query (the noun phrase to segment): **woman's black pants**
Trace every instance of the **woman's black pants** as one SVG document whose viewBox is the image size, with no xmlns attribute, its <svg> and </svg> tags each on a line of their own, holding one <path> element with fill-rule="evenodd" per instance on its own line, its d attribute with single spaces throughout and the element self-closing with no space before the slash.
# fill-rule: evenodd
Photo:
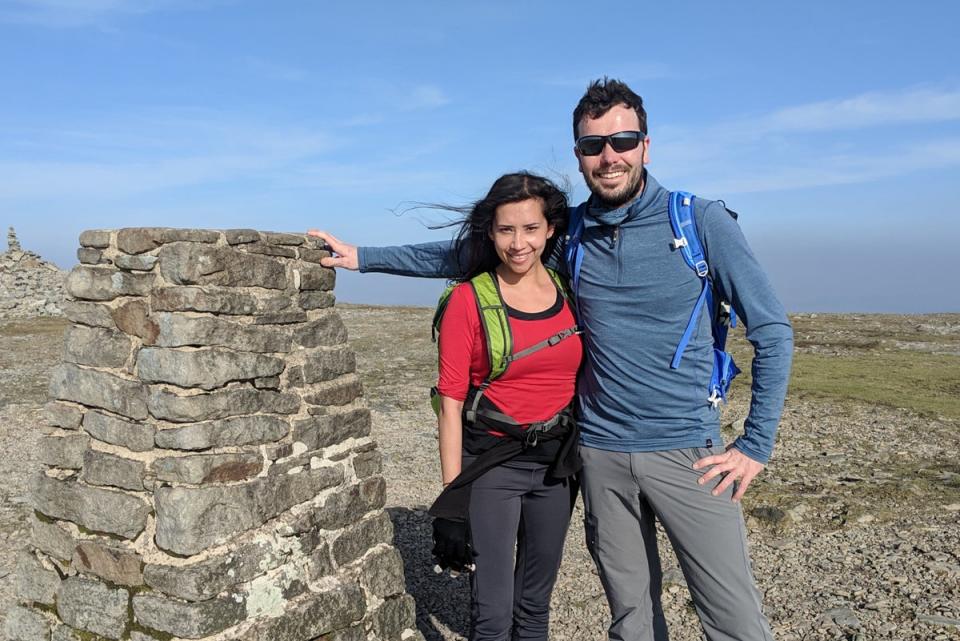
<svg viewBox="0 0 960 641">
<path fill-rule="evenodd" d="M 547 465 L 513 461 L 492 469 L 473 482 L 470 506 L 471 535 L 476 556 L 476 569 L 472 576 L 472 622 L 471 641 L 548 641 L 550 598 L 559 567 L 575 494 L 569 480 L 560 481 L 546 477 Z M 471 462 L 465 456 L 464 467 Z"/>
</svg>

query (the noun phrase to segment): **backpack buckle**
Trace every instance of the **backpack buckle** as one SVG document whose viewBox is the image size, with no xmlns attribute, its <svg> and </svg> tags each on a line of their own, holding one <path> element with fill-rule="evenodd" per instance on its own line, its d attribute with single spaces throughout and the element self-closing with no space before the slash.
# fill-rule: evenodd
<svg viewBox="0 0 960 641">
<path fill-rule="evenodd" d="M 718 316 L 718 320 L 721 325 L 729 327 L 732 323 L 731 322 L 732 318 L 731 313 L 731 304 L 725 301 L 721 301 L 719 305 Z"/>
<path fill-rule="evenodd" d="M 674 238 L 671 243 L 671 247 L 675 250 L 688 246 L 688 241 L 686 237 L 680 238 Z"/>
<path fill-rule="evenodd" d="M 723 399 L 718 389 L 713 389 L 710 395 L 707 400 L 711 405 L 712 409 L 717 409 L 720 403 Z"/>
<path fill-rule="evenodd" d="M 540 428 L 535 424 L 531 424 L 528 428 L 525 435 L 524 442 L 524 448 L 531 447 L 536 447 L 539 439 L 539 434 Z"/>
</svg>

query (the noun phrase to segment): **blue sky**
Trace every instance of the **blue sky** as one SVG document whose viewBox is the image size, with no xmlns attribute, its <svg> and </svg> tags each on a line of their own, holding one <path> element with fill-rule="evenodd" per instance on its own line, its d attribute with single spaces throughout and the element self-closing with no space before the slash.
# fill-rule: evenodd
<svg viewBox="0 0 960 641">
<path fill-rule="evenodd" d="M 359 244 L 392 244 L 444 238 L 450 233 L 425 229 L 443 217 L 425 211 L 399 214 L 410 201 L 465 203 L 480 196 L 500 173 L 523 169 L 571 179 L 575 201 L 586 197 L 572 153 L 571 111 L 590 80 L 603 75 L 622 78 L 644 97 L 649 116 L 653 173 L 663 185 L 722 200 L 739 212 L 742 227 L 790 311 L 960 311 L 960 290 L 952 273 L 960 256 L 960 48 L 955 45 L 960 6 L 954 2 L 690 2 L 595 5 L 567 2 L 233 2 L 226 0 L 0 0 L 0 226 L 15 225 L 23 245 L 66 267 L 74 265 L 77 238 L 82 229 L 163 226 L 299 231 L 318 226 Z M 341 301 L 432 304 L 441 284 L 413 279 L 347 273 L 337 287 Z"/>
</svg>

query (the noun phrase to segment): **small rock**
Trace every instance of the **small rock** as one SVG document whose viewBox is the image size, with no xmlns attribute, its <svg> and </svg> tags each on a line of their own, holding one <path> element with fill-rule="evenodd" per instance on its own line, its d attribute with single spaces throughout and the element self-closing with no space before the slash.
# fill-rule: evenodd
<svg viewBox="0 0 960 641">
<path fill-rule="evenodd" d="M 845 628 L 858 629 L 861 627 L 859 620 L 851 609 L 843 607 L 845 608 L 837 608 L 829 610 L 824 614 L 827 616 L 837 625 Z"/>
</svg>

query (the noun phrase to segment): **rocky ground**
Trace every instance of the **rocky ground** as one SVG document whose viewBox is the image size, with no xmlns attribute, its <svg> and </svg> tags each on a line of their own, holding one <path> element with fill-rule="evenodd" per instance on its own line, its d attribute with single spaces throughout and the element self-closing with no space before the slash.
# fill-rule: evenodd
<svg viewBox="0 0 960 641">
<path fill-rule="evenodd" d="M 801 315 L 793 318 L 797 334 L 797 376 L 787 403 L 774 460 L 744 500 L 756 575 L 778 641 L 895 639 L 906 641 L 960 639 L 960 446 L 960 315 L 908 316 Z M 425 397 L 435 372 L 436 351 L 429 338 L 430 309 L 342 306 L 374 419 L 374 433 L 386 458 L 388 508 L 395 524 L 396 540 L 406 562 L 407 589 L 418 601 L 418 625 L 428 639 L 461 639 L 466 634 L 469 597 L 466 577 L 435 576 L 429 557 L 429 520 L 424 511 L 439 491 L 435 420 Z M 0 461 L 0 608 L 4 613 L 14 600 L 13 558 L 24 539 L 29 474 L 34 467 L 48 372 L 59 358 L 63 320 L 0 323 L 0 445 L 6 454 Z M 576 641 L 605 639 L 607 604 L 583 541 L 578 504 L 553 602 L 552 639 Z M 665 537 L 660 549 L 667 575 L 663 600 L 674 641 L 701 640 L 696 614 Z M 882 381 L 900 381 L 897 372 L 874 372 L 875 360 L 893 355 L 911 363 L 911 375 L 874 401 L 841 381 L 832 386 L 823 363 L 838 364 Z M 732 437 L 746 412 L 749 391 L 741 386 L 724 412 L 725 434 Z M 734 351 L 745 354 L 741 341 Z M 916 368 L 933 362 L 935 369 Z"/>
</svg>

